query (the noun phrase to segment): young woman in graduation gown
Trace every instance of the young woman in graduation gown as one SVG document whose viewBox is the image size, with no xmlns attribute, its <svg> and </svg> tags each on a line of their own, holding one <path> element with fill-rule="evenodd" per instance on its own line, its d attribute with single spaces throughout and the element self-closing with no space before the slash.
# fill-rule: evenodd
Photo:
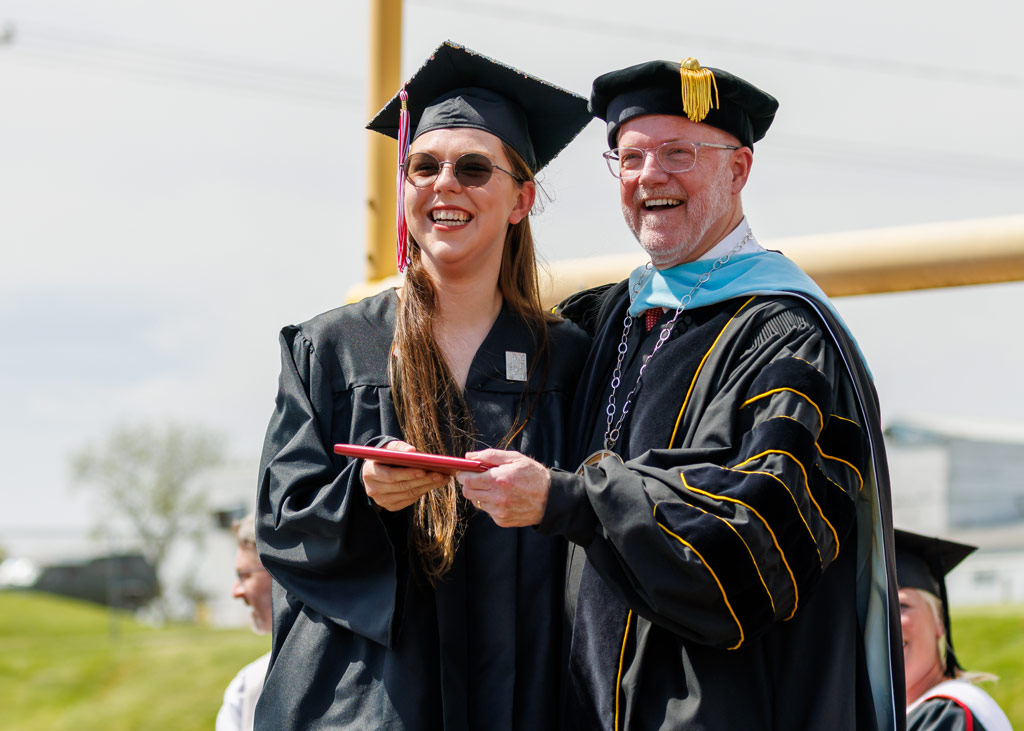
<svg viewBox="0 0 1024 731">
<path fill-rule="evenodd" d="M 418 72 L 369 126 L 401 140 L 405 125 L 415 131 L 407 154 L 399 147 L 404 173 L 404 210 L 409 251 L 403 286 L 283 329 L 280 386 L 262 457 L 258 498 L 258 535 L 263 563 L 275 578 L 273 652 L 266 683 L 256 714 L 256 729 L 548 729 L 557 727 L 562 651 L 564 543 L 528 529 L 503 529 L 462 497 L 454 480 L 434 473 L 343 458 L 332 453 L 334 443 L 355 443 L 457 455 L 484 445 L 508 445 L 552 466 L 561 463 L 567 440 L 564 421 L 589 341 L 579 329 L 542 312 L 528 217 L 535 197 L 534 174 L 563 148 L 589 120 L 584 99 L 446 42 Z"/>
</svg>

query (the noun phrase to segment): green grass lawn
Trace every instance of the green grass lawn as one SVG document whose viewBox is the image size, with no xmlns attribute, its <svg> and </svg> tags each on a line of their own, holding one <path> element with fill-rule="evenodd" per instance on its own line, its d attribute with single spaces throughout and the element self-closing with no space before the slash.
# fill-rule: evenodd
<svg viewBox="0 0 1024 731">
<path fill-rule="evenodd" d="M 109 731 L 164 729 L 212 731 L 225 687 L 240 668 L 269 649 L 269 638 L 257 636 L 246 629 L 220 630 L 190 625 L 173 625 L 157 629 L 140 625 L 126 615 L 114 616 L 100 606 L 38 594 L 0 592 L 0 729 L 35 731 L 103 729 Z"/>
<path fill-rule="evenodd" d="M 996 700 L 1005 712 L 1014 728 L 1024 730 L 1024 605 L 965 609 L 953 608 L 951 615 L 952 636 L 957 656 L 962 666 L 969 671 L 984 671 L 999 676 L 1000 680 L 994 683 L 983 682 L 979 685 Z"/>
<path fill-rule="evenodd" d="M 256 636 L 247 630 L 218 630 L 191 625 L 173 625 L 157 629 L 141 625 L 125 615 L 116 616 L 94 605 L 33 593 L 0 592 L 0 729 L 23 731 L 93 730 L 113 731 L 136 730 L 211 731 L 224 689 L 239 668 L 269 649 L 269 638 Z M 953 611 L 954 638 L 960 659 L 967 669 L 989 671 L 1002 677 L 998 683 L 983 685 L 1004 709 L 1015 727 L 1024 730 L 1024 606 Z"/>
</svg>

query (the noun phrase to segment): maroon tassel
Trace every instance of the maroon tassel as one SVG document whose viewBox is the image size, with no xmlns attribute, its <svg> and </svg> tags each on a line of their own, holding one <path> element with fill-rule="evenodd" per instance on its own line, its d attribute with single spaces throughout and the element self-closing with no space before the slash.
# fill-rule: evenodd
<svg viewBox="0 0 1024 731">
<path fill-rule="evenodd" d="M 404 87 L 399 93 L 401 104 L 401 109 L 399 117 L 398 144 L 398 167 L 396 196 L 397 206 L 396 224 L 397 234 L 397 247 L 396 256 L 398 271 L 403 273 L 409 262 L 409 256 L 407 239 L 408 231 L 404 208 L 404 201 L 405 179 L 403 167 L 408 154 L 410 143 L 410 117 L 407 106 L 408 95 Z"/>
</svg>

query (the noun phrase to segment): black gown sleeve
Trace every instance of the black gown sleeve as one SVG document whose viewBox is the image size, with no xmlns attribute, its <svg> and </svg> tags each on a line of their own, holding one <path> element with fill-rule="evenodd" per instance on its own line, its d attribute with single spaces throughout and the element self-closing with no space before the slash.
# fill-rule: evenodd
<svg viewBox="0 0 1024 731">
<path fill-rule="evenodd" d="M 587 558 L 619 600 L 642 616 L 696 643 L 732 649 L 794 614 L 838 554 L 854 523 L 854 499 L 862 486 L 867 450 L 848 383 L 844 380 L 834 347 L 813 315 L 799 307 L 777 312 L 770 309 L 730 348 L 738 355 L 705 367 L 714 371 L 676 385 L 684 404 L 670 445 L 692 445 L 650 450 L 624 463 L 609 457 L 578 475 L 554 471 L 547 509 L 539 530 L 562 534 L 586 549 Z M 643 408 L 664 408 L 664 404 L 638 404 L 632 420 L 644 419 Z"/>
<path fill-rule="evenodd" d="M 932 698 L 918 705 L 907 717 L 907 731 L 987 731 L 978 718 L 974 716 L 966 705 L 959 703 L 951 698 Z"/>
<path fill-rule="evenodd" d="M 268 428 L 260 468 L 257 533 L 261 558 L 265 567 L 288 593 L 327 619 L 383 645 L 389 645 L 395 608 L 397 580 L 395 552 L 386 521 L 396 517 L 379 513 L 366 496 L 360 477 L 361 460 L 349 460 L 333 455 L 332 424 L 352 421 L 351 439 L 359 439 L 361 434 L 379 434 L 379 419 L 360 430 L 360 416 L 349 400 L 333 398 L 341 374 L 325 368 L 312 341 L 298 327 L 288 327 L 281 332 L 282 365 L 276 405 Z"/>
</svg>

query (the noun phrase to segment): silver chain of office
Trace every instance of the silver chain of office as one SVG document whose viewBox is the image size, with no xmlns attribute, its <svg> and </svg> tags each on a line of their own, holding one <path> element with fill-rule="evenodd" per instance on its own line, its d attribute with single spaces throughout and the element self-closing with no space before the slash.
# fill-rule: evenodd
<svg viewBox="0 0 1024 731">
<path fill-rule="evenodd" d="M 623 322 L 623 332 L 617 351 L 617 360 L 611 381 L 611 392 L 606 410 L 607 419 L 604 440 L 604 450 L 612 451 L 621 433 L 621 427 L 629 411 L 632 399 L 636 392 L 649 362 L 670 336 L 680 315 L 690 303 L 697 290 L 711 278 L 712 274 L 726 264 L 754 235 L 749 228 L 744 237 L 728 252 L 716 260 L 709 270 L 703 273 L 687 294 L 682 297 L 671 320 L 662 327 L 659 337 L 651 353 L 645 356 L 635 383 L 623 403 L 617 422 L 615 416 L 617 412 L 616 394 L 621 382 L 622 366 L 628 350 L 627 340 L 633 321 L 628 309 Z M 651 269 L 649 261 L 646 268 L 629 295 L 631 302 L 637 295 Z"/>
</svg>

